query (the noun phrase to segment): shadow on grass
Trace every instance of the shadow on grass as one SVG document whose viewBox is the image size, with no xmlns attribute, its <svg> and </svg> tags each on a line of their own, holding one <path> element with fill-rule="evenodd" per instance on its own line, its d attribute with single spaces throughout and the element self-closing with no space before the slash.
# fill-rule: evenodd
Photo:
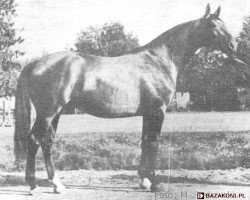
<svg viewBox="0 0 250 200">
<path fill-rule="evenodd" d="M 27 196 L 31 196 L 28 192 L 20 190 L 10 190 L 1 188 L 0 191 L 0 195 L 16 195 Z"/>
<path fill-rule="evenodd" d="M 65 184 L 67 189 L 72 189 L 93 190 L 100 191 L 123 192 L 136 192 L 140 193 L 151 192 L 148 190 L 144 190 L 139 187 L 140 179 L 137 175 L 118 174 L 120 175 L 114 175 L 109 178 L 103 180 L 101 184 L 89 184 L 83 185 L 79 184 L 75 185 L 69 184 Z M 183 177 L 170 177 L 169 181 L 167 175 L 157 175 L 157 182 L 161 183 L 165 183 L 176 184 L 194 184 L 201 185 L 199 184 L 205 185 L 203 184 L 210 185 L 217 185 L 238 186 L 249 187 L 250 184 L 234 183 L 228 183 L 220 182 L 218 183 L 207 180 L 203 180 L 195 178 Z M 0 194 L 8 194 L 25 195 L 29 195 L 25 191 L 16 189 L 17 190 L 10 190 L 6 187 L 15 186 L 28 186 L 24 179 L 24 176 L 16 175 L 7 175 L 5 176 L 0 176 L 0 187 L 2 187 L 0 190 Z M 37 185 L 41 187 L 52 187 L 52 184 L 46 179 L 37 179 Z M 47 193 L 53 193 L 51 192 L 44 192 Z"/>
<path fill-rule="evenodd" d="M 25 181 L 25 180 L 24 176 L 16 175 L 1 175 L 0 178 L 0 187 L 18 186 L 28 186 L 28 185 Z M 42 179 L 36 178 L 36 182 L 38 186 L 43 187 L 50 187 L 53 185 L 47 180 L 49 179 Z"/>
<path fill-rule="evenodd" d="M 150 192 L 150 190 L 145 190 L 140 188 L 139 186 L 140 182 L 140 178 L 136 175 L 118 174 L 120 175 L 114 175 L 109 178 L 111 179 L 106 179 L 106 185 L 108 186 L 102 186 L 105 185 L 105 179 L 101 187 L 100 184 L 94 185 L 68 185 L 64 185 L 69 189 L 77 189 L 90 190 L 94 190 L 98 191 L 99 190 L 117 192 Z M 167 184 L 169 180 L 170 185 L 171 184 L 183 184 L 204 185 L 217 185 L 234 186 L 249 187 L 250 185 L 250 184 L 234 183 L 214 182 L 207 180 L 203 180 L 195 178 L 183 177 L 171 177 L 168 181 L 168 176 L 164 175 L 157 175 L 157 182 L 165 184 Z M 133 186 L 138 185 L 138 188 Z M 110 186 L 107 184 L 111 184 Z"/>
<path fill-rule="evenodd" d="M 95 191 L 101 190 L 115 192 L 139 192 L 137 193 L 141 192 L 145 193 L 146 192 L 151 192 L 148 190 L 143 189 L 138 186 L 138 187 L 121 186 L 120 187 L 118 186 L 107 186 L 91 185 L 93 186 L 85 185 L 65 185 L 67 189 L 75 189 L 92 190 L 97 190 Z"/>
<path fill-rule="evenodd" d="M 112 177 L 101 179 L 103 178 L 98 179 L 99 181 L 99 183 L 95 183 L 91 181 L 88 183 L 81 185 L 65 184 L 66 188 L 70 189 L 74 189 L 93 190 L 99 190 L 115 192 L 151 192 L 148 190 L 146 190 L 139 187 L 140 181 L 139 177 L 137 176 L 131 176 L 124 174 L 122 174 L 116 177 L 117 176 L 110 176 Z"/>
<path fill-rule="evenodd" d="M 157 182 L 162 183 L 168 183 L 169 181 L 170 185 L 172 183 L 193 184 L 200 184 L 215 185 L 219 185 L 236 186 L 244 186 L 249 187 L 250 185 L 250 184 L 244 183 L 232 183 L 219 182 L 215 182 L 207 180 L 203 180 L 195 178 L 183 177 L 170 177 L 170 178 L 166 175 L 157 175 L 156 178 Z M 131 175 L 119 174 L 120 175 L 116 175 L 112 176 L 112 179 L 117 179 L 128 180 L 128 182 L 129 182 L 139 178 L 135 175 Z"/>
<path fill-rule="evenodd" d="M 28 194 L 29 188 L 29 187 L 27 183 L 25 182 L 24 177 L 25 176 L 15 175 L 0 175 L 0 195 L 13 195 L 26 196 L 30 196 L 29 192 Z M 47 179 L 42 179 L 36 178 L 36 182 L 38 186 L 43 187 L 50 187 L 52 186 Z M 13 190 L 13 189 L 9 187 L 13 187 L 14 186 L 27 186 L 27 189 L 23 189 L 23 188 L 19 190 L 18 188 Z"/>
</svg>

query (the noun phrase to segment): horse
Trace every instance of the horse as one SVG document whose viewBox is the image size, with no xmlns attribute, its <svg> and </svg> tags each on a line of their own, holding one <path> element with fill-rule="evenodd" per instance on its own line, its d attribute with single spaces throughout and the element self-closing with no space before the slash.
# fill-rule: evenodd
<svg viewBox="0 0 250 200">
<path fill-rule="evenodd" d="M 141 155 L 139 163 L 138 174 L 142 180 L 141 187 L 154 191 L 158 191 L 159 185 L 155 177 L 156 163 L 160 140 L 161 129 L 164 118 L 165 109 L 169 107 L 173 99 L 176 89 L 177 76 L 181 75 L 184 67 L 196 51 L 202 47 L 211 47 L 220 50 L 229 56 L 234 56 L 237 49 L 236 42 L 226 27 L 225 23 L 219 18 L 221 7 L 218 7 L 214 14 L 210 13 L 210 5 L 208 4 L 204 14 L 201 18 L 178 25 L 165 32 L 147 44 L 117 57 L 101 57 L 75 52 L 59 52 L 47 55 L 26 65 L 22 71 L 19 79 L 16 94 L 15 117 L 16 121 L 14 139 L 16 160 L 20 160 L 20 152 L 27 151 L 27 159 L 25 179 L 29 185 L 31 194 L 36 191 L 37 187 L 35 179 L 35 162 L 37 151 L 41 145 L 44 157 L 48 178 L 53 184 L 55 193 L 62 193 L 65 188 L 56 175 L 51 156 L 51 150 L 60 115 L 65 107 L 77 108 L 88 114 L 98 117 L 107 118 L 120 118 L 136 116 L 142 116 L 143 120 L 141 143 Z M 30 107 L 33 103 L 36 113 L 35 121 L 30 131 Z"/>
</svg>

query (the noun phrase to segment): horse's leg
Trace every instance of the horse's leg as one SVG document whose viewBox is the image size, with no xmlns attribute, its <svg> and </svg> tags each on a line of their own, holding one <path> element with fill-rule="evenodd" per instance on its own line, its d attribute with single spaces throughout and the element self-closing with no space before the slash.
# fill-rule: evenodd
<svg viewBox="0 0 250 200">
<path fill-rule="evenodd" d="M 41 122 L 39 116 L 36 119 L 34 124 L 27 139 L 27 151 L 28 149 L 27 157 L 26 172 L 25 179 L 28 183 L 30 186 L 30 193 L 32 193 L 36 190 L 34 189 L 37 188 L 35 180 L 35 161 L 37 152 L 39 148 L 39 144 L 38 140 L 40 128 L 41 126 L 40 127 Z"/>
<path fill-rule="evenodd" d="M 44 157 L 48 178 L 54 185 L 54 192 L 56 193 L 60 193 L 64 192 L 65 188 L 58 177 L 55 174 L 55 172 L 52 157 L 52 150 L 51 150 L 54 137 L 57 127 L 60 115 L 59 114 L 52 118 L 47 118 L 44 120 L 45 132 L 44 136 L 40 139 L 42 140 L 40 141 Z"/>
<path fill-rule="evenodd" d="M 144 140 L 145 140 L 148 128 L 148 123 L 145 121 L 147 121 L 146 116 L 143 116 L 143 120 L 142 135 L 141 152 L 142 150 L 139 165 L 138 174 L 141 178 L 142 179 L 142 183 L 140 184 L 141 188 L 148 189 L 150 188 L 151 184 L 147 177 L 147 171 L 148 155 L 147 150 L 148 149 L 144 148 L 145 143 Z"/>
<path fill-rule="evenodd" d="M 155 173 L 156 163 L 157 156 L 159 147 L 159 142 L 162 124 L 164 119 L 164 112 L 160 109 L 155 110 L 155 111 L 148 113 L 143 116 L 143 127 L 142 142 L 141 146 L 142 152 L 140 164 L 139 169 L 139 175 L 143 178 L 148 178 L 151 182 L 151 187 L 150 187 L 152 191 L 155 191 L 156 187 Z"/>
<path fill-rule="evenodd" d="M 58 131 L 57 130 L 58 124 L 60 118 L 60 114 L 62 113 L 60 113 L 56 115 L 52 121 L 52 124 L 54 132 Z"/>
</svg>

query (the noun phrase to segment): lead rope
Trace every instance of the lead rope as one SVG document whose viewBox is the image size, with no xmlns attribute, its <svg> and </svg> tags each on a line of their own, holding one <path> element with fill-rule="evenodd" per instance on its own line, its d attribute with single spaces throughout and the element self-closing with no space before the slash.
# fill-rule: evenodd
<svg viewBox="0 0 250 200">
<path fill-rule="evenodd" d="M 171 114 L 171 121 L 170 136 L 169 142 L 168 155 L 168 175 L 167 188 L 167 192 L 169 189 L 170 182 L 171 172 L 171 149 L 172 143 L 173 127 L 173 120 L 174 116 L 172 111 Z M 171 40 L 173 44 L 173 49 L 175 50 L 176 45 L 174 40 L 172 36 L 171 35 Z M 172 53 L 171 58 L 173 60 L 174 60 L 174 56 Z"/>
<path fill-rule="evenodd" d="M 168 172 L 168 176 L 167 187 L 167 191 L 169 191 L 170 180 L 171 174 L 171 147 L 172 143 L 173 127 L 173 111 L 171 114 L 171 124 L 170 137 L 169 141 L 168 156 L 168 169 L 169 167 Z"/>
<path fill-rule="evenodd" d="M 172 141 L 173 129 L 173 125 L 174 115 L 172 111 L 171 116 L 171 121 L 170 136 L 169 142 L 168 155 L 168 177 L 167 186 L 167 190 L 169 190 L 170 181 L 171 173 L 171 151 Z M 176 49 L 176 44 L 174 39 L 172 35 L 170 39 L 172 43 L 173 44 L 169 44 L 171 45 L 170 48 L 174 50 L 170 53 L 171 55 L 171 60 L 174 61 L 174 53 Z"/>
</svg>

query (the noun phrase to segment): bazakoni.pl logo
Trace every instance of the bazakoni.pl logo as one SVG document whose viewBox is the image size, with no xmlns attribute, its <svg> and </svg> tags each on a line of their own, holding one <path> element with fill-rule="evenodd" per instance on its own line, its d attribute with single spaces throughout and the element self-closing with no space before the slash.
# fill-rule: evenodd
<svg viewBox="0 0 250 200">
<path fill-rule="evenodd" d="M 244 193 L 226 192 L 228 193 L 216 193 L 210 192 L 206 193 L 202 192 L 197 192 L 197 199 L 245 199 L 246 197 Z"/>
<path fill-rule="evenodd" d="M 197 192 L 197 199 L 204 199 L 205 197 L 205 193 L 203 192 Z"/>
</svg>

